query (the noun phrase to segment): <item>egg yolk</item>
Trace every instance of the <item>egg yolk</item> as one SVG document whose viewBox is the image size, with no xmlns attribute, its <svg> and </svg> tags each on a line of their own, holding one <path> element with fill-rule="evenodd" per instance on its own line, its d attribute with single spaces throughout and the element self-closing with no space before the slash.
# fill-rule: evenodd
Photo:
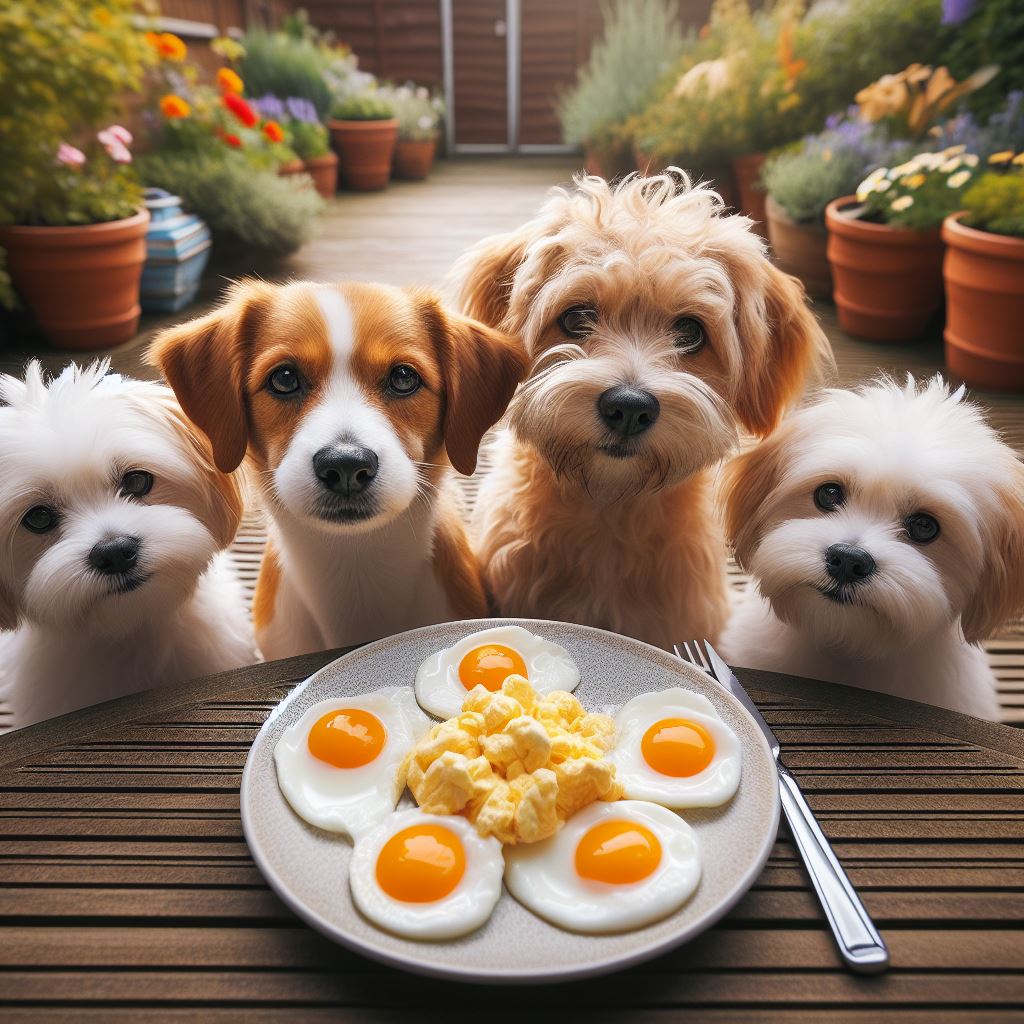
<svg viewBox="0 0 1024 1024">
<path fill-rule="evenodd" d="M 459 883 L 465 871 L 465 852 L 459 837 L 447 827 L 433 824 L 424 824 L 410 827 L 398 832 L 387 841 L 378 855 L 376 870 L 377 881 L 384 892 L 393 898 L 404 902 L 419 903 L 435 902 L 449 895 Z"/>
<path fill-rule="evenodd" d="M 661 845 L 655 834 L 644 825 L 624 820 L 611 820 L 599 823 L 585 833 L 576 848 L 575 861 L 576 871 L 581 877 L 613 885 L 633 884 L 649 876 L 659 865 L 661 858 Z"/>
<path fill-rule="evenodd" d="M 641 742 L 642 756 L 649 766 L 661 774 L 676 778 L 693 776 L 704 770 L 714 757 L 715 749 L 713 737 L 701 724 L 684 719 L 672 718 L 658 721 L 647 730 Z"/>
<path fill-rule="evenodd" d="M 375 715 L 359 708 L 331 710 L 319 719 L 309 731 L 308 746 L 311 755 L 337 768 L 349 769 L 361 767 L 373 761 L 380 753 L 387 739 L 387 731 L 383 722 Z"/>
<path fill-rule="evenodd" d="M 498 692 L 506 678 L 513 674 L 527 677 L 527 670 L 523 657 L 515 650 L 502 644 L 487 644 L 472 649 L 461 659 L 458 671 L 460 680 L 467 691 L 481 684 L 490 692 Z"/>
</svg>

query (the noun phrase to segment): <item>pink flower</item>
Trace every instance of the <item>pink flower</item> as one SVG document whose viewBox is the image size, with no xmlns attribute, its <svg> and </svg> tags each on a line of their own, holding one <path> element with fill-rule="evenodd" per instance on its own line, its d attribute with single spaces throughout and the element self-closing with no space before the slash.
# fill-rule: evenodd
<svg viewBox="0 0 1024 1024">
<path fill-rule="evenodd" d="M 105 131 L 126 146 L 130 146 L 133 142 L 133 135 L 128 129 L 120 125 L 115 124 L 108 127 Z"/>
<path fill-rule="evenodd" d="M 97 133 L 97 138 L 105 147 L 109 156 L 116 162 L 126 164 L 132 162 L 132 155 L 126 146 L 131 142 L 133 137 L 128 130 L 118 125 L 113 125 Z"/>
<path fill-rule="evenodd" d="M 85 163 L 86 159 L 85 154 L 75 147 L 65 142 L 61 142 L 57 152 L 57 160 L 66 166 L 71 167 L 80 167 Z"/>
</svg>

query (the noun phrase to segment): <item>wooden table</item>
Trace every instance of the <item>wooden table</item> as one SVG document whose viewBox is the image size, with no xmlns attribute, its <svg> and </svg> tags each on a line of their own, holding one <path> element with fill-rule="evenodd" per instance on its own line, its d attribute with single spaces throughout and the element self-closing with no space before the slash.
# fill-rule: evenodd
<svg viewBox="0 0 1024 1024">
<path fill-rule="evenodd" d="M 485 1024 L 498 1010 L 530 1021 L 564 1019 L 569 1006 L 610 1021 L 673 1021 L 687 1007 L 689 1020 L 770 1022 L 877 1021 L 929 1024 L 1020 1020 L 1024 998 L 1024 733 L 863 691 L 758 672 L 739 673 L 782 741 L 784 754 L 889 944 L 894 967 L 884 976 L 862 978 L 843 971 L 792 846 L 782 834 L 758 883 L 722 923 L 688 946 L 640 967 L 602 980 L 553 988 L 479 989 L 425 980 L 371 963 L 330 943 L 299 922 L 264 885 L 247 852 L 239 823 L 238 788 L 247 750 L 262 721 L 293 685 L 332 657 L 322 654 L 248 668 L 164 692 L 143 693 L 0 738 L 0 1020 L 109 1021 L 313 1019 L 412 1020 L 450 1021 L 462 1006 Z"/>
</svg>

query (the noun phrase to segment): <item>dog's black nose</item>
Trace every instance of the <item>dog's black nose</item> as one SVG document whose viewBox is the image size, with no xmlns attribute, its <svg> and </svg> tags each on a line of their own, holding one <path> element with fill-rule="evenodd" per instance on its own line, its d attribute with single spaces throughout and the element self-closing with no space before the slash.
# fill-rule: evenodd
<svg viewBox="0 0 1024 1024">
<path fill-rule="evenodd" d="M 660 413 L 660 404 L 654 395 L 646 391 L 626 386 L 620 385 L 605 390 L 598 398 L 598 411 L 604 423 L 611 429 L 624 437 L 631 437 L 642 433 L 650 428 L 656 421 Z"/>
<path fill-rule="evenodd" d="M 862 548 L 846 544 L 833 544 L 825 551 L 825 563 L 828 574 L 839 584 L 852 584 L 864 580 L 875 571 L 876 563 L 870 554 Z"/>
<path fill-rule="evenodd" d="M 352 444 L 337 444 L 326 446 L 315 453 L 312 459 L 314 471 L 325 488 L 340 495 L 349 496 L 359 493 L 368 487 L 376 475 L 378 467 L 378 458 L 374 452 L 366 448 Z"/>
<path fill-rule="evenodd" d="M 97 542 L 89 552 L 88 559 L 90 566 L 99 572 L 111 575 L 127 573 L 135 567 L 141 543 L 139 538 L 131 535 L 120 535 Z"/>
</svg>

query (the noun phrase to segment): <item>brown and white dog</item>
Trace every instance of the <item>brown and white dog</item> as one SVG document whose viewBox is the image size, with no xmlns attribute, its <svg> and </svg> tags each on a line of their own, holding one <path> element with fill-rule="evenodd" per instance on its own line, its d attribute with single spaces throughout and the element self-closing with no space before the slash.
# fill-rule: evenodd
<svg viewBox="0 0 1024 1024">
<path fill-rule="evenodd" d="M 487 613 L 479 568 L 445 484 L 446 456 L 460 473 L 473 473 L 482 435 L 497 421 L 526 370 L 526 357 L 516 342 L 485 326 L 445 310 L 431 293 L 363 283 L 274 285 L 249 281 L 235 285 L 221 309 L 161 334 L 151 352 L 189 416 L 210 438 L 219 468 L 230 472 L 248 458 L 273 523 L 254 600 L 254 625 L 263 656 L 273 658 L 365 641 L 425 624 Z"/>
<path fill-rule="evenodd" d="M 726 620 L 725 547 L 712 505 L 712 470 L 736 445 L 739 427 L 763 437 L 804 390 L 805 379 L 830 350 L 797 281 L 774 268 L 746 217 L 726 215 L 718 195 L 674 170 L 660 176 L 628 178 L 614 188 L 598 177 L 580 177 L 573 192 L 556 188 L 536 218 L 515 232 L 485 240 L 465 255 L 456 269 L 464 312 L 522 340 L 533 360 L 531 374 L 510 405 L 510 429 L 498 436 L 494 469 L 483 484 L 476 523 L 484 573 L 502 614 L 558 618 L 608 628 L 664 647 L 686 636 L 716 637 Z"/>
</svg>

